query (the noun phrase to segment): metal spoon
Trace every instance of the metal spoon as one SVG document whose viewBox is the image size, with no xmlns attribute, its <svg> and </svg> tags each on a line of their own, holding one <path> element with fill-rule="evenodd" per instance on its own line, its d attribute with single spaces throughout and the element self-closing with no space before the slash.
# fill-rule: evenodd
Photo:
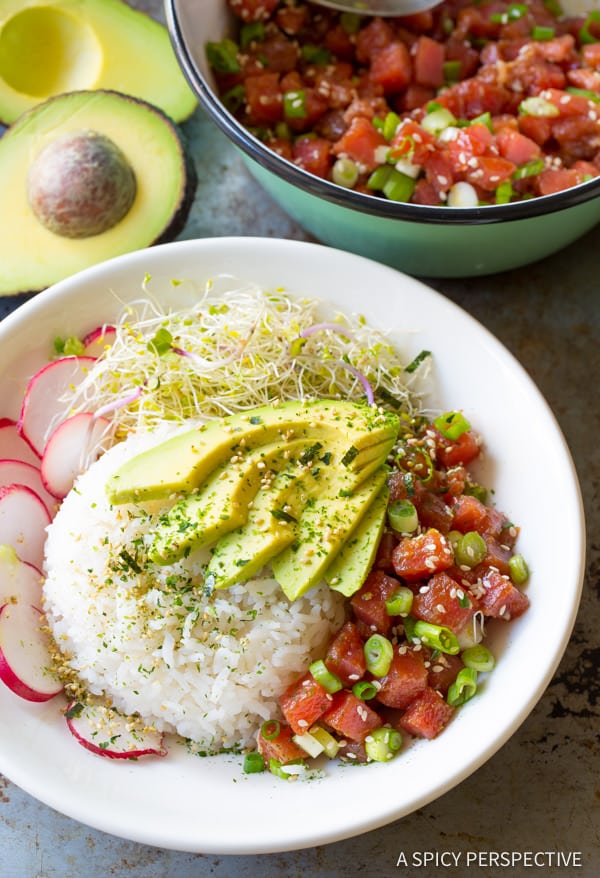
<svg viewBox="0 0 600 878">
<path fill-rule="evenodd" d="M 417 12 L 426 11 L 439 4 L 442 0 L 312 0 L 313 3 L 342 11 L 368 15 L 387 16 L 400 16 L 413 14 Z"/>
</svg>

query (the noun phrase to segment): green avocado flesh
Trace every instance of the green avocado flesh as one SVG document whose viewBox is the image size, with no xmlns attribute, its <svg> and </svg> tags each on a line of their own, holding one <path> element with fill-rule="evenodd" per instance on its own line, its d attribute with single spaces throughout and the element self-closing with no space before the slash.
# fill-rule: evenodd
<svg viewBox="0 0 600 878">
<path fill-rule="evenodd" d="M 69 92 L 93 90 L 113 90 L 152 103 L 176 122 L 182 121 L 194 111 L 196 100 L 179 67 L 165 27 L 145 14 L 118 0 L 0 0 L 0 121 L 10 125 L 23 113 L 51 97 Z"/>
<path fill-rule="evenodd" d="M 386 460 L 398 437 L 399 420 L 396 415 L 348 401 L 319 400 L 287 402 L 224 418 L 180 434 L 131 459 L 112 475 L 105 489 L 112 504 L 135 503 L 173 497 L 174 505 L 159 519 L 148 554 L 158 564 L 171 563 L 204 546 L 212 545 L 212 555 L 206 570 L 206 583 L 219 589 L 252 577 L 265 563 L 272 563 L 274 575 L 288 598 L 294 600 L 334 571 L 332 586 L 347 595 L 361 586 L 360 575 L 376 550 L 385 514 L 387 468 Z M 343 577 L 331 566 L 342 553 L 345 560 Z"/>
<path fill-rule="evenodd" d="M 173 238 L 183 227 L 191 206 L 197 180 L 176 127 L 159 109 L 143 102 L 108 90 L 67 94 L 44 102 L 22 116 L 0 139 L 0 226 L 2 230 L 2 259 L 0 263 L 0 295 L 39 290 L 106 259 Z M 98 217 L 99 207 L 105 212 Z"/>
</svg>

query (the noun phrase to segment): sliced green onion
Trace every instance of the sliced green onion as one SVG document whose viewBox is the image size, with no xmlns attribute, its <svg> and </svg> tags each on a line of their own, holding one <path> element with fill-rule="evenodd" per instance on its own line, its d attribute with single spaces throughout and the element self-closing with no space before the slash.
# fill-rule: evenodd
<svg viewBox="0 0 600 878">
<path fill-rule="evenodd" d="M 389 523 L 393 530 L 399 533 L 413 533 L 417 528 L 419 524 L 417 511 L 413 503 L 408 500 L 400 500 L 392 502 L 389 506 L 387 514 Z"/>
<path fill-rule="evenodd" d="M 249 774 L 263 772 L 265 769 L 265 761 L 262 755 L 259 752 L 255 751 L 245 755 L 243 763 L 243 772 Z"/>
<path fill-rule="evenodd" d="M 478 672 L 490 672 L 495 667 L 495 658 L 488 648 L 481 644 L 476 644 L 465 649 L 461 655 L 462 662 L 466 667 Z"/>
<path fill-rule="evenodd" d="M 383 188 L 392 173 L 393 169 L 390 165 L 382 165 L 374 170 L 369 177 L 366 184 L 368 189 L 383 190 Z"/>
<path fill-rule="evenodd" d="M 554 38 L 556 33 L 554 27 L 542 26 L 536 25 L 532 30 L 531 35 L 534 40 L 539 41 L 546 41 L 550 40 Z"/>
<path fill-rule="evenodd" d="M 448 83 L 453 82 L 451 83 L 457 82 L 460 78 L 462 70 L 462 65 L 460 60 L 450 60 L 443 63 L 443 73 L 444 81 Z"/>
<path fill-rule="evenodd" d="M 309 729 L 311 735 L 321 744 L 326 755 L 332 759 L 337 755 L 339 748 L 339 743 L 329 732 L 319 725 L 315 725 Z"/>
<path fill-rule="evenodd" d="M 495 189 L 495 204 L 506 204 L 510 202 L 515 193 L 515 192 L 510 181 L 504 181 Z"/>
<path fill-rule="evenodd" d="M 383 122 L 382 131 L 384 138 L 389 141 L 395 135 L 397 128 L 401 121 L 399 116 L 393 112 L 388 112 Z"/>
<path fill-rule="evenodd" d="M 343 688 L 341 680 L 327 668 L 323 660 L 318 659 L 309 665 L 309 670 L 314 679 L 329 693 L 332 694 Z"/>
<path fill-rule="evenodd" d="M 480 124 L 485 125 L 493 134 L 493 125 L 491 115 L 489 111 L 485 111 L 485 112 L 475 117 L 469 121 L 469 125 Z"/>
<path fill-rule="evenodd" d="M 363 648 L 364 652 L 367 670 L 377 677 L 383 677 L 388 673 L 393 656 L 393 647 L 391 643 L 385 636 L 378 634 L 373 634 L 365 643 Z"/>
<path fill-rule="evenodd" d="M 454 707 L 464 704 L 474 696 L 477 690 L 477 671 L 471 668 L 466 667 L 460 670 L 455 680 L 448 689 L 447 698 L 447 703 Z"/>
<path fill-rule="evenodd" d="M 243 24 L 239 33 L 240 44 L 241 48 L 246 49 L 252 42 L 264 40 L 265 34 L 265 27 L 264 22 L 258 21 Z"/>
<path fill-rule="evenodd" d="M 238 59 L 238 46 L 233 40 L 226 38 L 218 42 L 207 42 L 206 47 L 206 57 L 211 67 L 218 72 L 223 73 L 235 73 L 239 72 L 241 68 Z"/>
<path fill-rule="evenodd" d="M 446 534 L 446 538 L 450 545 L 454 552 L 456 547 L 464 535 L 460 531 L 456 530 L 451 530 Z"/>
<path fill-rule="evenodd" d="M 398 752 L 402 746 L 402 735 L 397 730 L 383 726 L 372 731 L 365 739 L 365 750 L 367 755 L 370 760 L 378 762 L 389 762 Z"/>
<path fill-rule="evenodd" d="M 512 176 L 515 181 L 539 174 L 544 168 L 544 160 L 540 158 L 534 159 L 518 167 Z"/>
<path fill-rule="evenodd" d="M 600 11 L 594 10 L 589 13 L 582 27 L 579 32 L 579 42 L 583 44 L 590 44 L 598 41 L 598 38 L 591 31 L 592 24 L 600 25 Z"/>
<path fill-rule="evenodd" d="M 600 102 L 600 94 L 596 92 L 586 89 L 574 87 L 569 86 L 565 89 L 568 93 L 581 96 L 585 98 L 594 102 Z"/>
<path fill-rule="evenodd" d="M 221 95 L 221 100 L 227 110 L 234 114 L 243 106 L 246 98 L 246 92 L 243 84 L 238 84 Z"/>
<path fill-rule="evenodd" d="M 318 66 L 323 66 L 329 63 L 331 59 L 331 52 L 324 47 L 311 44 L 303 44 L 301 50 L 301 55 L 303 60 L 310 64 L 314 64 Z"/>
<path fill-rule="evenodd" d="M 355 13 L 349 12 L 342 12 L 339 19 L 342 28 L 346 34 L 351 35 L 356 34 L 360 28 L 361 24 L 361 16 Z"/>
<path fill-rule="evenodd" d="M 422 363 L 425 360 L 431 356 L 431 352 L 427 350 L 422 350 L 417 355 L 406 367 L 405 365 L 404 371 L 408 373 L 413 373 Z"/>
<path fill-rule="evenodd" d="M 455 561 L 458 565 L 473 568 L 483 561 L 487 553 L 487 546 L 485 541 L 481 535 L 476 531 L 470 531 L 462 536 L 454 548 L 454 553 Z"/>
<path fill-rule="evenodd" d="M 547 11 L 556 18 L 563 17 L 564 13 L 561 3 L 557 0 L 543 0 L 543 4 Z"/>
<path fill-rule="evenodd" d="M 370 700 L 377 694 L 378 690 L 376 686 L 370 681 L 363 680 L 356 683 L 352 686 L 352 691 L 355 696 L 363 700 Z"/>
<path fill-rule="evenodd" d="M 283 96 L 283 103 L 284 115 L 290 118 L 305 118 L 307 113 L 306 108 L 306 92 L 300 89 L 291 91 L 285 92 Z"/>
<path fill-rule="evenodd" d="M 421 448 L 409 446 L 405 446 L 400 448 L 396 457 L 396 463 L 398 467 L 406 472 L 419 478 L 420 481 L 426 484 L 430 481 L 434 474 L 435 468 L 428 452 Z"/>
<path fill-rule="evenodd" d="M 521 101 L 518 109 L 521 114 L 529 115 L 540 118 L 551 118 L 559 115 L 559 109 L 551 102 L 540 96 L 532 96 Z"/>
<path fill-rule="evenodd" d="M 293 762 L 283 763 L 272 757 L 269 760 L 269 771 L 274 775 L 285 780 L 290 780 L 291 776 L 296 776 L 298 772 L 291 770 L 287 770 L 289 766 L 295 766 L 304 767 L 306 763 L 301 759 L 291 761 Z"/>
<path fill-rule="evenodd" d="M 386 611 L 390 616 L 407 616 L 410 612 L 412 607 L 414 596 L 412 591 L 406 586 L 401 586 L 389 599 L 385 601 Z"/>
<path fill-rule="evenodd" d="M 335 162 L 332 169 L 332 180 L 336 184 L 350 189 L 354 187 L 358 179 L 359 173 L 356 163 L 351 159 L 347 157 L 340 157 Z"/>
<path fill-rule="evenodd" d="M 403 619 L 403 623 L 404 633 L 407 641 L 411 644 L 419 640 L 415 633 L 416 619 L 409 615 Z"/>
<path fill-rule="evenodd" d="M 442 414 L 434 419 L 434 427 L 446 438 L 453 441 L 458 440 L 462 435 L 470 430 L 471 426 L 469 422 L 461 412 L 455 411 L 451 411 Z"/>
<path fill-rule="evenodd" d="M 292 740 L 308 754 L 312 758 L 317 758 L 324 750 L 323 746 L 311 732 L 306 732 L 302 734 L 297 734 L 293 736 Z"/>
<path fill-rule="evenodd" d="M 456 124 L 456 119 L 449 109 L 438 104 L 435 108 L 430 111 L 428 110 L 427 115 L 421 120 L 420 125 L 424 130 L 431 134 L 436 135 L 445 129 Z"/>
<path fill-rule="evenodd" d="M 459 642 L 455 634 L 449 628 L 424 621 L 425 620 L 416 620 L 414 627 L 414 635 L 422 641 L 425 645 L 451 655 L 456 655 L 460 650 Z"/>
<path fill-rule="evenodd" d="M 528 8 L 525 4 L 517 3 L 511 3 L 505 12 L 490 14 L 489 22 L 500 24 L 506 24 L 510 21 L 518 20 L 520 18 L 528 12 Z"/>
<path fill-rule="evenodd" d="M 268 720 L 263 723 L 261 727 L 261 736 L 266 740 L 270 741 L 276 739 L 279 735 L 281 730 L 280 723 L 276 720 Z"/>
<path fill-rule="evenodd" d="M 390 200 L 400 202 L 407 202 L 412 195 L 416 185 L 416 180 L 412 177 L 396 169 L 392 168 L 389 176 L 383 185 L 382 190 L 384 195 Z"/>
<path fill-rule="evenodd" d="M 529 577 L 529 571 L 527 563 L 521 554 L 515 554 L 509 559 L 508 564 L 510 576 L 514 584 L 521 585 L 525 583 Z"/>
<path fill-rule="evenodd" d="M 481 503 L 485 504 L 487 499 L 487 489 L 478 483 L 474 482 L 466 484 L 463 494 L 476 497 Z"/>
</svg>

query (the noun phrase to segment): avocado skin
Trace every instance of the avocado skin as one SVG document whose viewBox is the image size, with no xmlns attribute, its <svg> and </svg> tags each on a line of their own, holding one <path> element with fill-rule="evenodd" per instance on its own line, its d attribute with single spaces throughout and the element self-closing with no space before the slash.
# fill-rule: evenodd
<svg viewBox="0 0 600 878">
<path fill-rule="evenodd" d="M 193 203 L 197 186 L 197 172 L 182 131 L 162 110 L 139 99 L 109 90 L 67 93 L 53 98 L 27 111 L 9 128 L 0 140 L 0 187 L 5 194 L 0 209 L 0 223 L 14 239 L 8 242 L 0 266 L 0 295 L 33 294 L 74 273 L 113 256 L 173 240 L 184 228 Z M 136 200 L 121 222 L 108 231 L 81 241 L 70 241 L 43 228 L 27 203 L 26 184 L 30 155 L 66 131 L 74 131 L 74 121 L 81 117 L 81 127 L 93 130 L 114 140 L 131 162 L 138 184 L 149 192 L 163 169 L 160 159 L 149 159 L 141 154 L 144 125 L 152 126 L 164 147 L 170 150 L 170 168 L 177 167 L 178 173 L 168 199 L 169 209 L 159 223 L 153 219 L 151 211 L 156 198 L 152 193 L 147 196 L 150 201 L 142 215 Z M 31 252 L 50 253 L 40 269 L 31 262 Z M 36 120 L 43 128 L 42 143 L 36 137 Z M 126 129 L 122 117 L 131 116 L 131 123 Z M 107 119 L 115 130 L 107 131 Z M 23 229 L 17 236 L 14 225 Z M 21 218 L 16 225 L 14 216 Z M 131 140 L 129 153 L 126 146 Z"/>
</svg>

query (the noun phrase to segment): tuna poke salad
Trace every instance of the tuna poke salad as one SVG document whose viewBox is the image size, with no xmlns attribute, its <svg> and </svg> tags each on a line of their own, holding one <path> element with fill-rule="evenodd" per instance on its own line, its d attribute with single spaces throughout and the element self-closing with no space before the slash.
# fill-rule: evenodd
<svg viewBox="0 0 600 878">
<path fill-rule="evenodd" d="M 434 353 L 425 350 L 407 363 L 386 337 L 357 314 L 325 313 L 321 302 L 223 276 L 210 281 L 189 308 L 164 311 L 146 278 L 140 298 L 124 307 L 118 319 L 90 328 L 86 337 L 58 337 L 46 363 L 26 383 L 19 420 L 0 420 L 0 680 L 32 705 L 54 700 L 75 740 L 101 758 L 165 757 L 173 747 L 184 745 L 194 754 L 236 753 L 246 774 L 265 771 L 288 780 L 309 777 L 333 759 L 352 764 L 398 759 L 413 739 L 438 737 L 467 701 L 479 696 L 497 660 L 485 641 L 488 627 L 505 625 L 527 611 L 528 564 L 517 549 L 519 526 L 491 503 L 490 485 L 479 484 L 472 467 L 484 453 L 484 440 L 462 411 L 426 411 L 422 399 Z"/>
<path fill-rule="evenodd" d="M 228 0 L 235 26 L 219 41 L 209 42 L 205 48 L 221 101 L 243 126 L 277 154 L 308 172 L 348 189 L 393 201 L 432 206 L 471 207 L 509 203 L 557 193 L 600 175 L 600 11 L 567 16 L 557 0 L 482 0 L 447 0 L 428 11 L 397 18 L 384 18 L 334 11 L 303 0 Z"/>
</svg>

